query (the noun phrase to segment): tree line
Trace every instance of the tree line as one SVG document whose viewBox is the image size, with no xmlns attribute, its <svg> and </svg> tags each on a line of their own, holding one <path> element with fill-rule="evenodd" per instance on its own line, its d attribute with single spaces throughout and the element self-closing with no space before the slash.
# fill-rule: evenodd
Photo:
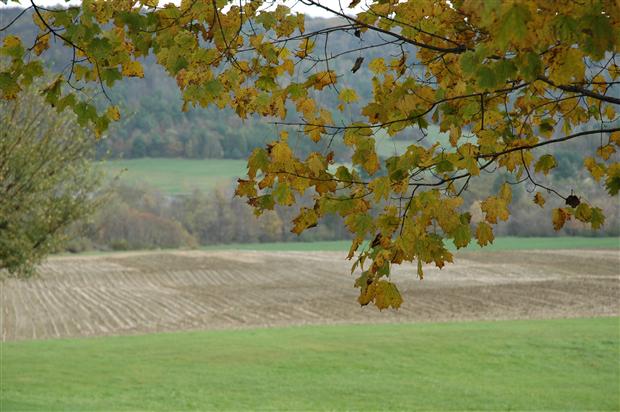
<svg viewBox="0 0 620 412">
<path fill-rule="evenodd" d="M 58 250 L 74 253 L 90 250 L 130 250 L 172 248 L 193 248 L 204 246 L 238 243 L 287 242 L 303 242 L 329 240 L 350 240 L 351 235 L 341 221 L 332 215 L 328 216 L 316 227 L 309 229 L 300 235 L 292 233 L 292 221 L 298 212 L 295 208 L 278 207 L 257 217 L 250 206 L 234 194 L 233 186 L 223 185 L 209 192 L 197 190 L 187 194 L 173 196 L 164 194 L 145 184 L 130 185 L 118 183 L 112 188 L 105 207 L 74 225 L 71 230 L 70 241 Z M 501 222 L 496 229 L 497 236 L 545 237 L 550 236 L 620 236 L 620 207 L 592 182 L 585 177 L 576 185 L 573 177 L 568 175 L 558 180 L 569 181 L 579 192 L 602 205 L 607 217 L 607 223 L 601 230 L 595 231 L 580 222 L 571 222 L 557 233 L 550 222 L 550 210 L 543 214 L 532 205 L 533 193 L 529 193 L 525 187 L 516 187 L 513 193 L 513 202 L 510 208 L 511 216 L 506 222 Z M 465 197 L 465 207 L 472 215 L 472 221 L 480 221 L 483 217 L 479 201 L 481 194 L 501 186 L 505 177 L 490 175 L 472 186 Z M 300 202 L 299 208 L 309 204 L 307 200 Z"/>
<path fill-rule="evenodd" d="M 71 239 L 61 250 L 71 252 L 80 252 L 88 250 L 128 250 L 170 248 L 192 248 L 202 246 L 236 243 L 248 243 L 335 240 L 350 239 L 350 234 L 338 219 L 331 217 L 319 228 L 299 236 L 291 232 L 291 221 L 295 215 L 295 209 L 277 208 L 259 217 L 255 216 L 252 209 L 241 199 L 234 197 L 233 186 L 223 186 L 208 193 L 196 190 L 189 194 L 172 196 L 161 193 L 145 185 L 115 184 L 109 191 L 106 207 L 101 209 L 93 215 L 76 223 L 71 229 Z"/>
</svg>

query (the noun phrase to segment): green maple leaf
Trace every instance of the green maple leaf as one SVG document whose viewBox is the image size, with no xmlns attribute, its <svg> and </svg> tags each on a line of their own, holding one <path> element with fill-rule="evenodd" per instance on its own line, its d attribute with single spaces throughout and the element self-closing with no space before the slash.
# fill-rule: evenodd
<svg viewBox="0 0 620 412">
<path fill-rule="evenodd" d="M 543 67 L 542 62 L 539 55 L 533 52 L 528 52 L 523 55 L 519 56 L 517 63 L 520 72 L 524 79 L 528 81 L 532 81 L 536 79 L 541 72 Z"/>
<path fill-rule="evenodd" d="M 477 243 L 482 247 L 488 244 L 493 242 L 494 238 L 493 232 L 491 226 L 485 222 L 481 221 L 478 225 L 476 232 Z"/>
<path fill-rule="evenodd" d="M 256 148 L 252 153 L 248 159 L 248 176 L 251 178 L 255 178 L 257 173 L 259 170 L 265 172 L 270 164 L 269 157 L 265 149 L 261 148 Z"/>
<path fill-rule="evenodd" d="M 610 176 L 606 179 L 605 186 L 609 194 L 613 196 L 617 195 L 620 190 L 620 176 Z"/>
<path fill-rule="evenodd" d="M 382 199 L 387 200 L 390 193 L 390 178 L 386 176 L 378 178 L 374 180 L 369 184 L 369 188 L 373 191 L 374 201 L 378 202 Z"/>
<path fill-rule="evenodd" d="M 284 205 L 291 205 L 294 203 L 295 199 L 287 183 L 278 183 L 273 191 L 273 196 L 277 203 Z"/>
<path fill-rule="evenodd" d="M 477 70 L 476 75 L 476 80 L 479 87 L 483 89 L 491 89 L 495 88 L 498 82 L 497 81 L 495 73 L 490 67 L 486 66 L 482 66 Z"/>
<path fill-rule="evenodd" d="M 513 4 L 503 15 L 501 19 L 500 28 L 498 34 L 498 43 L 503 47 L 507 46 L 511 41 L 523 39 L 527 32 L 527 23 L 530 17 L 530 13 L 527 8 L 520 4 Z"/>
<path fill-rule="evenodd" d="M 592 216 L 592 208 L 588 205 L 586 203 L 583 203 L 579 204 L 575 211 L 575 218 L 583 222 L 589 222 Z"/>
<path fill-rule="evenodd" d="M 352 215 L 348 216 L 353 220 L 352 227 L 353 231 L 359 236 L 362 237 L 366 235 L 366 234 L 370 232 L 373 226 L 373 218 L 368 214 L 364 213 L 362 214 Z"/>
<path fill-rule="evenodd" d="M 557 166 L 557 163 L 553 155 L 547 154 L 541 156 L 535 165 L 535 172 L 542 172 L 546 176 L 549 172 L 549 171 Z"/>
<path fill-rule="evenodd" d="M 469 224 L 460 224 L 452 234 L 453 238 L 453 242 L 455 246 L 459 249 L 467 246 L 471 239 L 471 232 Z"/>
<path fill-rule="evenodd" d="M 212 100 L 219 96 L 223 89 L 222 84 L 216 79 L 205 82 L 201 89 L 201 93 L 205 96 L 210 100 Z"/>
<path fill-rule="evenodd" d="M 593 230 L 594 229 L 598 229 L 602 227 L 605 221 L 605 217 L 603 213 L 602 209 L 598 208 L 599 207 L 595 207 L 591 209 L 590 223 Z"/>
<path fill-rule="evenodd" d="M 605 186 L 609 194 L 613 196 L 617 195 L 620 190 L 620 163 L 616 163 L 608 168 L 606 181 L 605 182 Z"/>
<path fill-rule="evenodd" d="M 459 61 L 462 70 L 465 74 L 469 75 L 473 75 L 478 67 L 479 63 L 479 59 L 478 59 L 476 54 L 472 51 L 467 52 L 462 54 Z"/>
<path fill-rule="evenodd" d="M 508 60 L 502 60 L 494 65 L 493 68 L 495 78 L 498 83 L 504 83 L 508 80 L 512 79 L 516 73 L 517 69 L 516 65 L 512 61 Z"/>
</svg>

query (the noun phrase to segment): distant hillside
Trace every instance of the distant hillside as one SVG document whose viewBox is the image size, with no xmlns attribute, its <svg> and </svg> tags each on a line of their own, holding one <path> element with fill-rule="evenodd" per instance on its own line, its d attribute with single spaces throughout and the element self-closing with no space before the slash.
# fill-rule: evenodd
<svg viewBox="0 0 620 412">
<path fill-rule="evenodd" d="M 108 92 L 114 103 L 122 108 L 123 119 L 111 127 L 107 136 L 99 145 L 99 155 L 114 158 L 169 157 L 196 158 L 225 158 L 240 159 L 245 158 L 257 147 L 262 147 L 277 136 L 279 130 L 264 119 L 240 120 L 230 109 L 222 110 L 212 107 L 206 109 L 198 108 L 183 112 L 181 95 L 175 82 L 155 62 L 152 57 L 143 61 L 145 79 L 125 79 Z M 48 65 L 55 70 L 66 70 L 71 57 L 69 49 L 57 43 L 43 55 Z M 370 73 L 365 67 L 341 81 L 356 89 L 361 96 L 369 96 L 371 92 Z M 329 37 L 332 47 L 327 53 L 340 53 L 360 46 L 360 40 L 351 34 L 335 33 Z M 7 31 L 22 37 L 27 43 L 33 41 L 36 27 L 32 21 L 31 13 L 26 13 Z M 359 53 L 346 54 L 330 64 L 331 68 L 346 73 L 353 64 Z M 315 30 L 327 24 L 325 19 L 307 17 L 306 30 Z M 334 109 L 334 117 L 338 117 L 336 92 L 331 96 L 321 95 L 321 101 Z M 300 138 L 295 147 L 301 152 L 317 148 L 316 144 L 305 138 Z M 3 9 L 3 21 L 10 21 L 22 10 L 18 9 Z M 345 151 L 340 142 L 334 142 L 333 149 L 341 153 Z"/>
</svg>

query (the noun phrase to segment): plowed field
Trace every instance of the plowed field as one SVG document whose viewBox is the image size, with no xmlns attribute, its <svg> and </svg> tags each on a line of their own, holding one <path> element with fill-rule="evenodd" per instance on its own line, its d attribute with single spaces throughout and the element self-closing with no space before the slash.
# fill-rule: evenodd
<svg viewBox="0 0 620 412">
<path fill-rule="evenodd" d="M 620 315 L 620 252 L 616 250 L 584 251 L 549 251 L 460 253 L 455 264 L 440 270 L 428 266 L 424 281 L 418 281 L 413 265 L 399 268 L 393 276 L 404 296 L 405 302 L 400 310 L 380 312 L 371 306 L 362 308 L 356 302 L 357 290 L 353 288 L 354 276 L 349 275 L 350 263 L 343 259 L 343 253 L 319 252 L 257 252 L 191 251 L 123 253 L 98 256 L 57 257 L 49 259 L 41 268 L 39 276 L 26 280 L 6 279 L 0 283 L 1 337 L 3 341 L 14 340 L 128 334 L 196 329 L 211 329 L 337 323 L 412 322 L 488 319 L 547 318 Z"/>
</svg>

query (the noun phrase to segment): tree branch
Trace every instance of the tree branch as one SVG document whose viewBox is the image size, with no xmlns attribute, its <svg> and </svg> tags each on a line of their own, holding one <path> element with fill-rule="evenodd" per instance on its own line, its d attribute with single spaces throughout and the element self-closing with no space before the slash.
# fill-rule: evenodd
<svg viewBox="0 0 620 412">
<path fill-rule="evenodd" d="M 580 132 L 560 138 L 547 140 L 536 144 L 523 146 L 513 147 L 504 151 L 487 154 L 481 154 L 476 157 L 477 159 L 484 158 L 494 158 L 502 155 L 521 150 L 528 150 L 547 145 L 561 142 L 566 141 L 582 136 L 601 133 L 611 133 L 620 131 L 620 127 L 615 128 L 607 129 L 600 129 Z"/>
<path fill-rule="evenodd" d="M 577 93 L 599 100 L 618 105 L 620 105 L 620 98 L 616 98 L 611 96 L 603 95 L 582 87 L 574 85 L 558 85 L 553 82 L 549 79 L 543 76 L 539 76 L 538 79 L 554 87 L 567 92 Z"/>
<path fill-rule="evenodd" d="M 468 49 L 464 46 L 460 45 L 456 47 L 449 48 L 439 47 L 419 42 L 394 32 L 371 25 L 363 22 L 342 12 L 337 11 L 319 3 L 313 0 L 307 0 L 307 4 L 315 6 L 333 14 L 355 23 L 360 26 L 371 30 L 391 36 L 409 44 L 419 47 L 445 53 L 454 53 L 458 54 L 463 53 Z"/>
</svg>

